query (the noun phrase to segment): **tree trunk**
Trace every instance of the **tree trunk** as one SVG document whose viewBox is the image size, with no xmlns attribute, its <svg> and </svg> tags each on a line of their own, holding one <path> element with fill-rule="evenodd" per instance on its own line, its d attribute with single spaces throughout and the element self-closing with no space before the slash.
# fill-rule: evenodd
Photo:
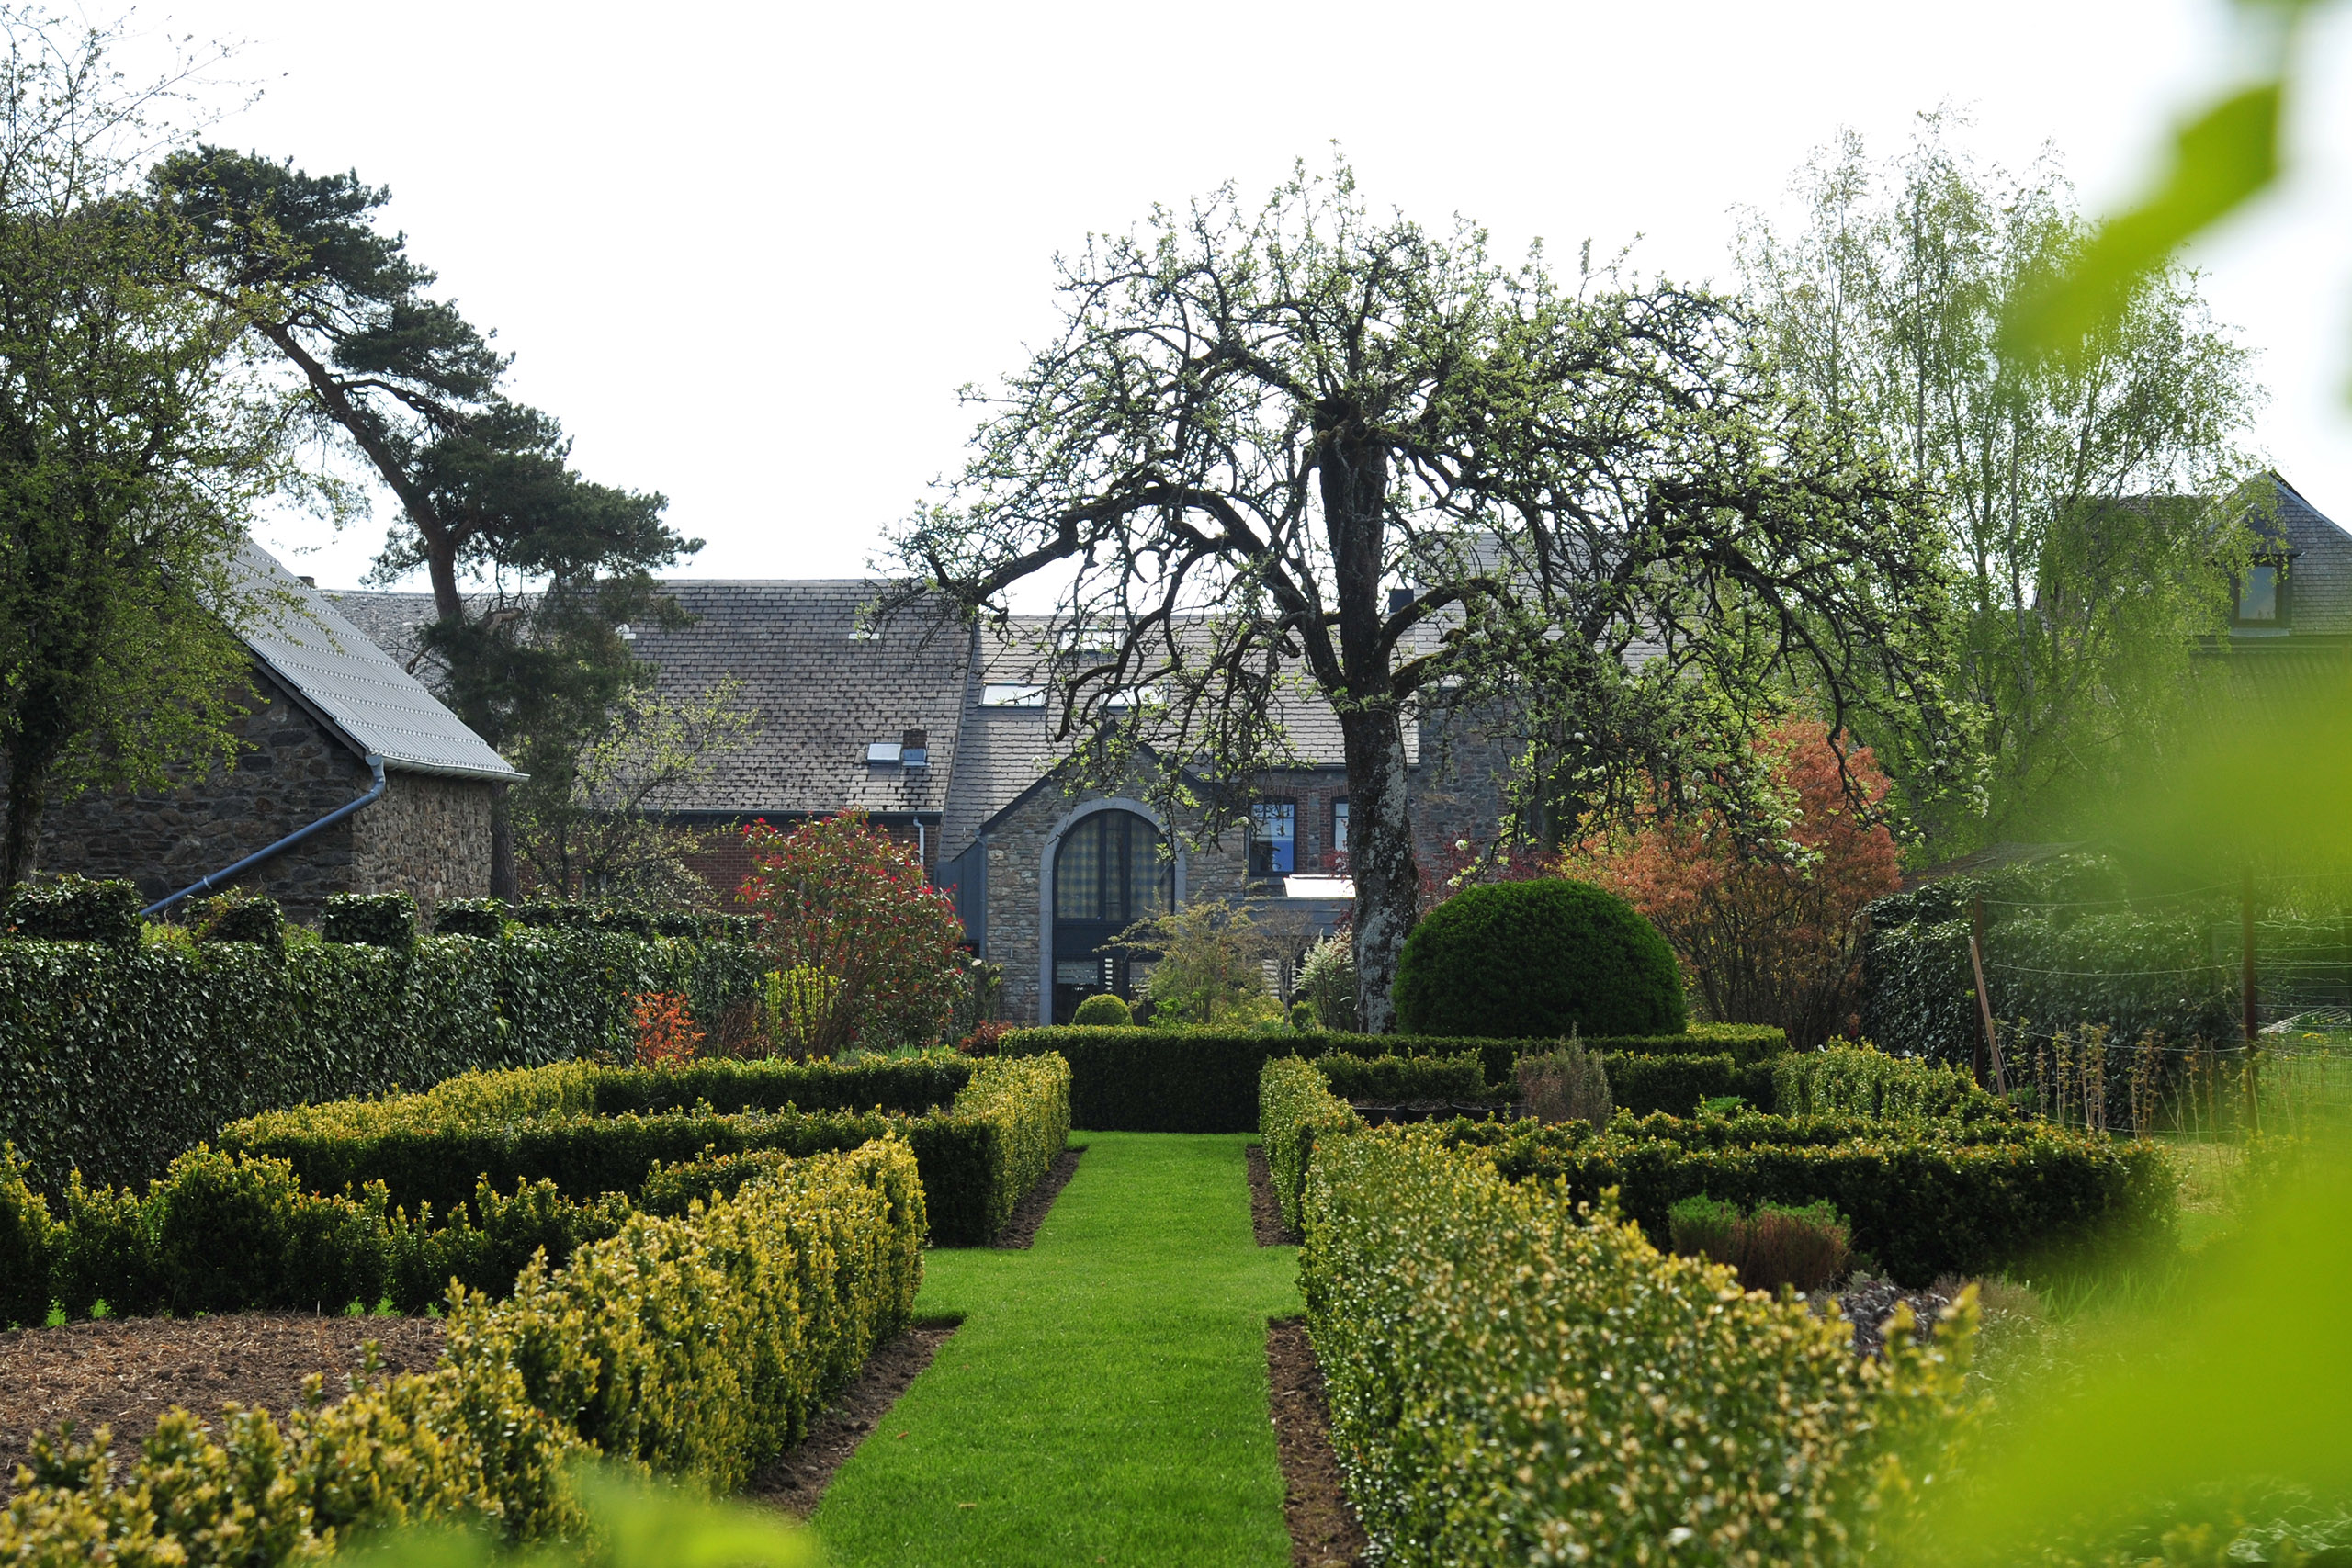
<svg viewBox="0 0 2352 1568">
<path fill-rule="evenodd" d="M 21 750 L 12 759 L 8 780 L 5 830 L 0 832 L 0 890 L 12 889 L 27 879 L 36 865 L 39 829 L 45 804 L 46 784 L 43 767 L 30 765 Z"/>
<path fill-rule="evenodd" d="M 1393 1033 L 1396 1024 L 1392 988 L 1403 946 L 1418 919 L 1419 875 L 1412 841 L 1405 748 L 1397 712 L 1387 709 L 1341 713 L 1350 795 L 1349 866 L 1356 886 L 1352 931 L 1357 965 L 1359 1026 L 1368 1033 Z"/>
<path fill-rule="evenodd" d="M 493 784 L 492 796 L 490 889 L 492 897 L 513 903 L 521 898 L 508 785 Z"/>
</svg>

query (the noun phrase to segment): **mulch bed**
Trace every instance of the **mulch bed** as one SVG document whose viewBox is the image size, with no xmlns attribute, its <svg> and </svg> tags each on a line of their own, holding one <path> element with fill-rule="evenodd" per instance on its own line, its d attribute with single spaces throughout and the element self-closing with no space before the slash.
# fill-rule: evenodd
<svg viewBox="0 0 2352 1568">
<path fill-rule="evenodd" d="M 748 1483 L 744 1496 L 804 1519 L 812 1515 L 832 1478 L 860 1445 L 875 1430 L 910 1384 L 933 1359 L 941 1345 L 956 1331 L 953 1325 L 914 1326 L 874 1351 L 858 1378 L 816 1419 L 806 1439 L 763 1467 Z"/>
<path fill-rule="evenodd" d="M 1905 1291 L 1888 1281 L 1857 1279 L 1836 1299 L 1846 1319 L 1853 1325 L 1854 1350 L 1858 1358 L 1883 1357 L 1884 1342 L 1882 1326 L 1899 1301 L 1909 1303 L 1915 1315 L 1914 1339 L 1922 1345 L 1931 1340 L 1939 1314 L 1957 1292 L 1957 1285 L 1947 1291 L 1942 1284 L 1928 1291 Z M 1816 1298 L 1815 1312 L 1826 1314 L 1826 1294 Z"/>
<path fill-rule="evenodd" d="M 364 1341 L 377 1341 L 382 1374 L 430 1370 L 441 1353 L 444 1325 L 430 1318 L 360 1318 L 270 1314 L 238 1314 L 191 1319 L 153 1318 L 107 1319 L 0 1333 L 0 1494 L 14 1491 L 16 1470 L 29 1460 L 31 1436 L 70 1421 L 77 1438 L 86 1438 L 100 1425 L 111 1427 L 117 1458 L 131 1456 L 165 1411 L 179 1404 L 209 1418 L 225 1401 L 282 1413 L 300 1404 L 304 1379 L 323 1372 L 330 1399 L 342 1397 L 345 1375 L 362 1367 Z"/>
<path fill-rule="evenodd" d="M 1086 1145 L 1077 1145 L 1062 1152 L 1044 1177 L 1023 1198 L 989 1247 L 995 1249 L 1026 1249 L 1033 1247 L 1036 1232 L 1062 1190 L 1073 1177 Z"/>
<path fill-rule="evenodd" d="M 1340 1472 L 1329 1438 L 1329 1421 L 1323 1380 L 1303 1321 L 1289 1319 L 1270 1323 L 1267 1339 L 1272 1415 L 1285 1487 L 1284 1510 L 1291 1538 L 1293 1568 L 1357 1568 L 1364 1560 L 1368 1540 L 1344 1494 Z"/>
<path fill-rule="evenodd" d="M 1300 1245 L 1304 1238 L 1285 1226 L 1262 1145 L 1251 1143 L 1246 1149 L 1255 1239 L 1259 1246 Z"/>
</svg>

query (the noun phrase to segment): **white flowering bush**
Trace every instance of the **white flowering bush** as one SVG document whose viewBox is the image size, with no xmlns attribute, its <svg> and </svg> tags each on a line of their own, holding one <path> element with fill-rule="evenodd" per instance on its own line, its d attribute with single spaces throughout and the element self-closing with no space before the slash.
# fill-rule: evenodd
<svg viewBox="0 0 2352 1568">
<path fill-rule="evenodd" d="M 1835 1564 L 1865 1557 L 1919 1487 L 1941 1477 L 1967 1411 L 1962 1377 L 1976 1323 L 1973 1292 L 1964 1294 L 1928 1346 L 1893 1332 L 1886 1360 L 1856 1359 L 1846 1323 L 1815 1317 L 1803 1303 L 1742 1292 L 1729 1269 L 1659 1253 L 1633 1224 L 1570 1203 L 1556 1182 L 1503 1180 L 1476 1149 L 1447 1150 L 1429 1130 L 1396 1128 L 1319 1140 L 1307 1176 L 1302 1272 L 1311 1336 L 1329 1388 L 1334 1444 L 1377 1561 L 1391 1564 Z"/>
</svg>

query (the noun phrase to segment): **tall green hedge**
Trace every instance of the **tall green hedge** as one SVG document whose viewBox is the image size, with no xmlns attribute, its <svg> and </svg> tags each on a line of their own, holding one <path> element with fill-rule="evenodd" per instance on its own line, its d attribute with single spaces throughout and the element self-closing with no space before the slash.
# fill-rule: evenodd
<svg viewBox="0 0 2352 1568">
<path fill-rule="evenodd" d="M 1502 1039 L 1355 1034 L 1336 1032 L 1270 1033 L 1151 1029 L 1056 1028 L 1012 1032 L 999 1045 L 1005 1055 L 1058 1054 L 1070 1064 L 1073 1125 L 1094 1130 L 1197 1133 L 1245 1133 L 1257 1127 L 1259 1077 L 1269 1059 L 1340 1053 L 1361 1056 L 1478 1055 L 1487 1084 L 1506 1092 L 1513 1083 L 1513 1065 L 1520 1055 L 1546 1048 L 1548 1043 Z M 1740 1065 L 1767 1060 L 1786 1050 L 1783 1033 L 1772 1026 L 1700 1024 L 1678 1034 L 1583 1039 L 1590 1052 L 1633 1055 L 1729 1055 Z"/>
<path fill-rule="evenodd" d="M 152 929 L 132 943 L 0 939 L 0 1140 L 15 1144 L 36 1186 L 56 1196 L 77 1167 L 90 1183 L 128 1184 L 158 1176 L 181 1151 L 215 1137 L 222 1124 L 269 1108 L 426 1086 L 478 1067 L 530 1066 L 631 1048 L 630 996 L 649 990 L 682 990 L 703 1020 L 755 998 L 762 960 L 757 949 L 735 941 L 650 940 L 603 931 L 508 927 L 500 938 L 427 937 L 405 950 L 352 943 L 298 942 L 281 955 L 250 942 L 194 942 Z"/>
</svg>

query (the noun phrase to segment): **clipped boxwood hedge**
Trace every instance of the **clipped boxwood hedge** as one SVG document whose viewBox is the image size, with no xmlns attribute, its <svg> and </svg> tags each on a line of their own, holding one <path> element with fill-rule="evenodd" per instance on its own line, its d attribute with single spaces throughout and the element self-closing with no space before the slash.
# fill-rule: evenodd
<svg viewBox="0 0 2352 1568">
<path fill-rule="evenodd" d="M 1599 1134 L 1576 1123 L 1551 1126 L 1454 1121 L 1438 1134 L 1450 1145 L 1485 1149 L 1505 1178 L 1557 1180 L 1573 1198 L 1598 1202 L 1604 1190 L 1617 1188 L 1623 1211 L 1662 1247 L 1669 1237 L 1667 1211 L 1677 1200 L 1701 1194 L 1746 1206 L 1830 1201 L 1851 1221 L 1853 1244 L 1900 1281 L 1921 1286 L 1940 1277 L 2039 1269 L 2092 1251 L 2169 1242 L 2177 1216 L 2177 1174 L 2160 1149 L 2045 1126 L 1882 1122 L 1852 1117 L 1796 1119 L 1748 1114 L 1689 1122 L 1664 1116 L 1622 1118 Z"/>
<path fill-rule="evenodd" d="M 988 1240 L 1064 1145 L 1069 1126 L 1068 1066 L 1054 1056 L 972 1062 L 944 1052 L 911 1057 L 846 1063 L 707 1063 L 678 1070 L 619 1068 L 580 1063 L 461 1077 L 421 1094 L 269 1111 L 222 1130 L 224 1150 L 287 1161 L 305 1188 L 324 1193 L 381 1183 L 394 1205 L 449 1207 L 464 1201 L 481 1179 L 499 1190 L 543 1179 L 575 1201 L 612 1192 L 636 1194 L 660 1166 L 765 1150 L 797 1157 L 854 1147 L 883 1135 L 898 1135 L 916 1151 L 936 1243 L 976 1246 Z"/>
<path fill-rule="evenodd" d="M 1639 1117 L 1660 1111 L 1679 1116 L 1691 1115 L 1703 1101 L 1726 1096 L 1739 1096 L 1754 1110 L 1770 1111 L 1779 1109 L 1775 1097 L 1775 1058 L 1742 1065 L 1728 1053 L 1705 1055 L 1611 1054 L 1601 1058 L 1616 1108 Z"/>
<path fill-rule="evenodd" d="M 1326 1076 L 1312 1063 L 1301 1058 L 1278 1058 L 1266 1063 L 1261 1077 L 1259 1125 L 1270 1175 L 1285 1224 L 1295 1233 L 1302 1228 L 1301 1201 L 1317 1135 L 1327 1136 L 1362 1129 L 1363 1123 L 1347 1102 L 1333 1092 Z"/>
<path fill-rule="evenodd" d="M 1073 1125 L 1092 1130 L 1200 1133 L 1249 1132 L 1257 1127 L 1259 1077 L 1266 1061 L 1294 1055 L 1479 1055 L 1487 1085 L 1509 1093 L 1518 1055 L 1548 1048 L 1548 1042 L 1313 1032 L 1295 1033 L 1061 1027 L 1012 1032 L 998 1045 L 1003 1055 L 1059 1054 L 1070 1064 Z M 1769 1025 L 1698 1024 L 1677 1035 L 1584 1038 L 1584 1047 L 1598 1054 L 1632 1055 L 1730 1055 L 1741 1066 L 1776 1056 L 1787 1049 L 1782 1031 Z"/>
<path fill-rule="evenodd" d="M 910 1150 L 886 1139 L 850 1152 L 784 1166 L 683 1219 L 638 1215 L 559 1269 L 534 1263 L 506 1299 L 454 1292 L 446 1349 L 435 1371 L 394 1377 L 331 1405 L 288 1412 L 282 1423 L 260 1409 L 227 1414 L 218 1441 L 184 1410 L 167 1412 L 141 1454 L 118 1473 L 104 1446 L 36 1445 L 31 1480 L 0 1517 L 0 1562 L 215 1562 L 222 1541 L 237 1542 L 237 1562 L 316 1561 L 350 1537 L 405 1522 L 491 1520 L 512 1541 L 581 1537 L 585 1520 L 573 1488 L 573 1461 L 597 1451 L 724 1492 L 807 1433 L 811 1416 L 852 1378 L 874 1348 L 910 1322 L 921 1270 L 923 1199 Z"/>
<path fill-rule="evenodd" d="M 56 1197 L 75 1168 L 93 1184 L 131 1184 L 159 1175 L 180 1152 L 215 1137 L 224 1123 L 273 1107 L 428 1086 L 475 1068 L 531 1066 L 632 1048 L 631 996 L 654 989 L 684 992 L 698 1020 L 755 998 L 763 958 L 757 948 L 734 941 L 646 940 L 598 931 L 509 928 L 500 938 L 427 937 L 407 950 L 356 943 L 301 942 L 279 953 L 251 941 L 188 942 L 153 932 L 127 943 L 16 938 L 0 942 L 0 1141 L 15 1144 L 36 1186 Z"/>
<path fill-rule="evenodd" d="M 1967 1071 L 1890 1055 L 1836 1040 L 1819 1051 L 1789 1054 L 1771 1064 L 1776 1109 L 1792 1115 L 1838 1113 L 1894 1119 L 1913 1117 L 2007 1120 L 2014 1114 L 2005 1102 L 1978 1087 Z"/>
<path fill-rule="evenodd" d="M 1301 1281 L 1347 1489 L 1380 1562 L 1481 1565 L 1646 1562 L 1836 1563 L 1871 1560 L 1886 1510 L 1944 1462 L 1960 1424 L 1973 1307 L 1926 1348 L 1894 1332 L 1883 1364 L 1858 1361 L 1845 1324 L 1814 1316 L 1805 1304 L 1740 1292 L 1728 1269 L 1660 1253 L 1633 1225 L 1579 1215 L 1576 1195 L 1536 1183 L 1510 1183 L 1425 1128 L 1329 1138 L 1317 1147 L 1307 1185 Z"/>
</svg>

